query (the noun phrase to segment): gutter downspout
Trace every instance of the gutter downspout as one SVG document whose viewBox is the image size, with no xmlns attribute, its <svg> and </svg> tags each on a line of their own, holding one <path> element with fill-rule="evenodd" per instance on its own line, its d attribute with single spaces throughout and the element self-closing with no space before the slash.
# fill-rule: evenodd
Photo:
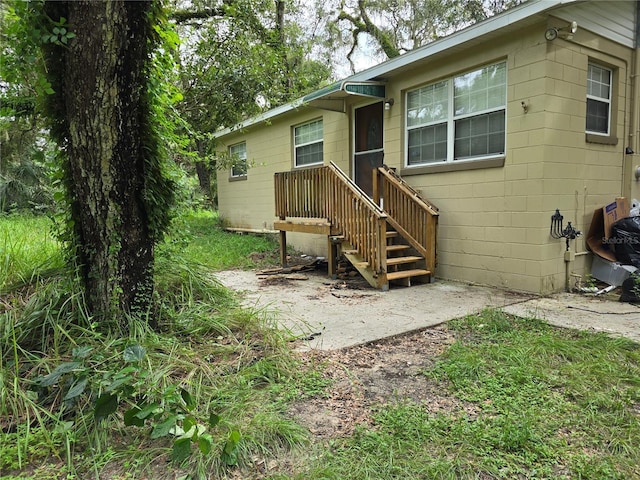
<svg viewBox="0 0 640 480">
<path fill-rule="evenodd" d="M 629 145 L 636 154 L 640 154 L 640 106 L 637 104 L 640 103 L 640 15 L 640 0 L 636 0 L 636 23 L 635 54 L 632 66 L 632 81 L 630 123 L 630 134 Z"/>
<path fill-rule="evenodd" d="M 640 64 L 640 0 L 636 0 L 635 27 L 635 51 L 631 62 L 630 83 L 631 81 L 628 141 L 626 142 L 624 155 L 627 161 L 628 168 L 625 170 L 631 174 L 623 186 L 623 194 L 629 198 L 640 198 L 640 179 L 638 176 L 640 173 L 640 104 Z"/>
</svg>

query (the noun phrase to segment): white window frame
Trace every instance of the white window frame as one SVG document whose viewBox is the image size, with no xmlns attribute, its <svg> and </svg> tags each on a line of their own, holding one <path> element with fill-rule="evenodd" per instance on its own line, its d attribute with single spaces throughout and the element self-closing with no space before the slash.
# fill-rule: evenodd
<svg viewBox="0 0 640 480">
<path fill-rule="evenodd" d="M 507 81 L 506 77 L 507 71 L 506 60 L 475 68 L 454 76 L 436 81 L 418 88 L 405 92 L 405 168 L 409 169 L 455 162 L 470 162 L 478 160 L 484 160 L 504 157 L 505 151 L 483 155 L 470 156 L 455 158 L 455 150 L 456 122 L 467 119 L 502 111 L 504 116 L 504 122 L 505 126 L 503 144 L 506 151 L 506 125 Z M 455 83 L 457 79 L 495 66 L 504 66 L 505 79 L 502 92 L 504 100 L 500 105 L 494 105 L 478 111 L 456 114 L 455 109 Z M 427 161 L 411 164 L 409 162 L 409 133 L 413 130 L 446 123 L 447 133 L 446 159 L 441 160 Z M 409 126 L 409 95 L 414 92 L 429 88 L 442 83 L 446 83 L 447 91 L 447 111 L 446 118 L 429 121 L 422 124 Z"/>
<path fill-rule="evenodd" d="M 246 142 L 243 141 L 229 146 L 229 155 L 232 160 L 231 171 L 231 178 L 243 178 L 247 176 L 248 167 L 247 162 L 246 146 Z M 239 172 L 235 170 L 237 161 L 239 161 L 244 164 L 244 169 L 240 169 Z"/>
<path fill-rule="evenodd" d="M 611 119 L 613 84 L 613 70 L 597 63 L 598 62 L 588 62 L 587 79 L 587 105 L 589 100 L 599 102 L 607 105 L 607 128 L 606 132 L 602 132 L 590 130 L 585 126 L 585 132 L 592 135 L 607 136 L 611 136 Z M 608 84 L 602 83 L 600 84 L 608 86 L 608 98 L 590 94 L 590 84 L 592 81 L 589 77 L 589 72 L 592 66 L 608 73 Z M 589 118 L 588 112 L 588 108 L 587 106 L 586 117 L 586 124 Z"/>
<path fill-rule="evenodd" d="M 304 168 L 312 166 L 321 165 L 324 163 L 324 133 L 323 118 L 318 118 L 311 121 L 300 124 L 293 127 L 293 133 L 294 168 Z M 309 163 L 299 164 L 298 159 L 298 149 L 304 147 L 312 146 L 319 144 L 321 149 L 320 152 L 321 157 L 319 161 Z M 320 133 L 319 138 L 312 138 L 308 140 L 297 143 L 298 139 L 298 129 L 305 127 L 311 126 L 314 124 L 319 124 L 320 128 Z"/>
</svg>

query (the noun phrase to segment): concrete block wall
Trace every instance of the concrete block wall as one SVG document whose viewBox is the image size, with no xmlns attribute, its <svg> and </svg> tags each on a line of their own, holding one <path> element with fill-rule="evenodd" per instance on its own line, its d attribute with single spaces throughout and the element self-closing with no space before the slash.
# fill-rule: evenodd
<svg viewBox="0 0 640 480">
<path fill-rule="evenodd" d="M 326 163 L 333 161 L 348 172 L 349 158 L 349 150 L 343 146 L 349 144 L 349 128 L 348 117 L 341 113 L 318 110 L 305 110 L 272 120 L 268 125 L 250 127 L 227 136 L 217 146 L 217 151 L 226 152 L 229 146 L 245 141 L 249 167 L 246 179 L 240 180 L 231 179 L 229 170 L 218 171 L 219 214 L 234 227 L 264 229 L 272 229 L 275 218 L 274 173 L 293 170 L 293 127 L 319 118 L 323 118 L 324 146 L 324 158 Z M 321 236 L 289 233 L 287 242 L 293 247 L 309 255 L 327 256 L 326 238 Z"/>
</svg>

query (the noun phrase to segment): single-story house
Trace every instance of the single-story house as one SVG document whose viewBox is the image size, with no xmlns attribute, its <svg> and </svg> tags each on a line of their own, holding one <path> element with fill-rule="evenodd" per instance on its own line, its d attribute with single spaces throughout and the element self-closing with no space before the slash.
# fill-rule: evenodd
<svg viewBox="0 0 640 480">
<path fill-rule="evenodd" d="M 420 277 L 450 279 L 542 294 L 565 289 L 569 273 L 588 275 L 592 256 L 586 246 L 584 235 L 570 241 L 570 251 L 567 255 L 565 240 L 551 237 L 551 217 L 557 209 L 580 232 L 588 230 L 595 210 L 619 197 L 640 198 L 640 1 L 530 0 L 524 4 L 342 80 L 310 94 L 214 134 L 220 151 L 237 159 L 233 167 L 218 174 L 219 212 L 231 227 L 288 232 L 287 243 L 308 254 L 333 257 L 337 246 L 358 267 L 369 268 L 372 285 L 385 288 L 387 281 L 404 276 L 393 272 L 403 260 L 376 252 L 379 236 L 417 237 L 425 230 L 424 241 L 405 240 L 409 252 L 401 258 L 427 259 L 407 269 Z"/>
</svg>

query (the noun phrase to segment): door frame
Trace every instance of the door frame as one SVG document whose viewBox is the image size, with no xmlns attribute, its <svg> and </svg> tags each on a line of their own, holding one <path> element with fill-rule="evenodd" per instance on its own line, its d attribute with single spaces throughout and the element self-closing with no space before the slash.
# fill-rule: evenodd
<svg viewBox="0 0 640 480">
<path fill-rule="evenodd" d="M 357 110 L 376 104 L 380 104 L 381 114 L 380 118 L 381 120 L 381 142 L 382 148 L 370 150 L 364 152 L 381 152 L 384 159 L 385 121 L 384 99 L 374 99 L 373 101 L 352 106 L 351 135 L 350 161 L 351 169 L 351 178 L 356 185 L 356 153 L 357 135 L 356 114 Z"/>
</svg>

